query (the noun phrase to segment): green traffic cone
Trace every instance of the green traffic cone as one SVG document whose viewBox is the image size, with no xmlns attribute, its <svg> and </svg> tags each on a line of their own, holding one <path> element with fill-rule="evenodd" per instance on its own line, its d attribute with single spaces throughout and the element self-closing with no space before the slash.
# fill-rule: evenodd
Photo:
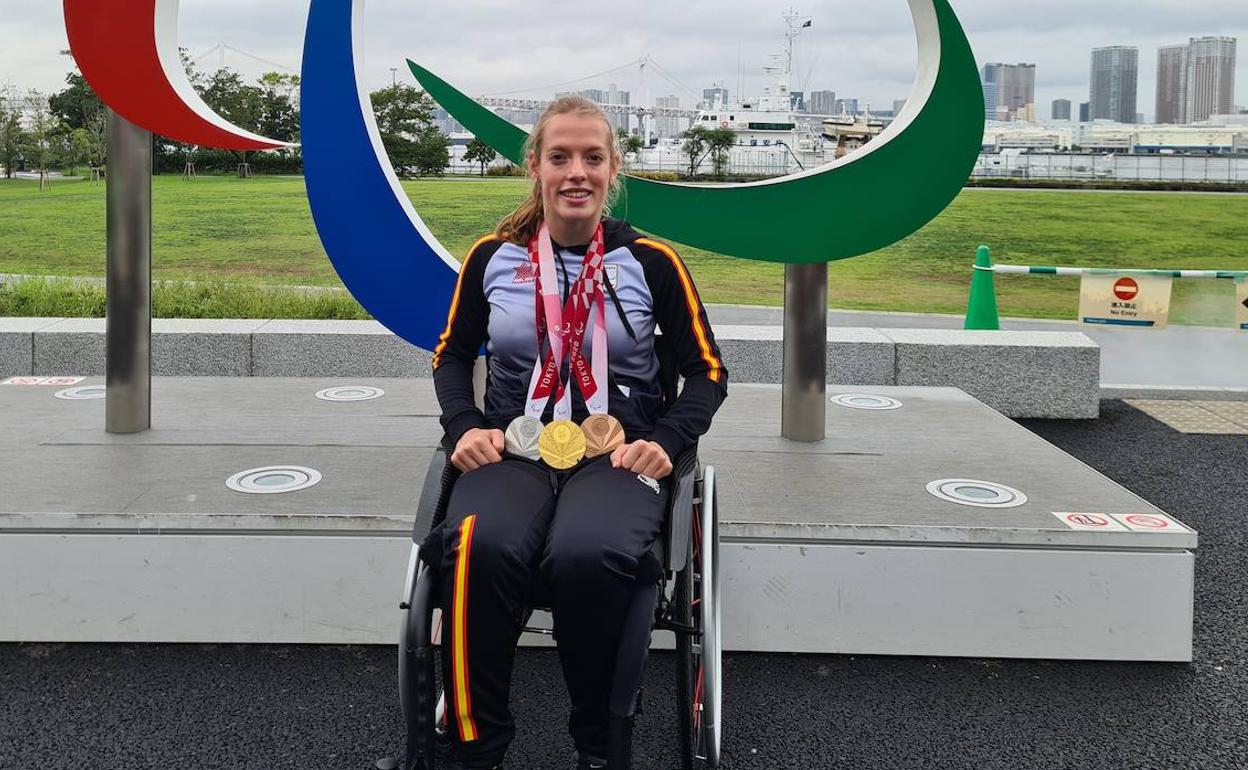
<svg viewBox="0 0 1248 770">
<path fill-rule="evenodd" d="M 989 247 L 981 245 L 977 250 L 964 326 L 968 330 L 1000 330 L 992 263 Z"/>
</svg>

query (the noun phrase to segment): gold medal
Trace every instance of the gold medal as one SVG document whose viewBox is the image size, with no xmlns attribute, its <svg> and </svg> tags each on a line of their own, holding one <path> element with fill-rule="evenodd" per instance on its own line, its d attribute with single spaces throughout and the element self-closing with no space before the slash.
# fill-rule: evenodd
<svg viewBox="0 0 1248 770">
<path fill-rule="evenodd" d="M 586 456 L 592 458 L 611 453 L 625 442 L 625 434 L 622 426 L 616 418 L 604 413 L 591 415 L 580 425 L 586 437 Z"/>
<path fill-rule="evenodd" d="M 539 438 L 539 449 L 542 460 L 551 467 L 558 470 L 565 470 L 573 467 L 585 456 L 586 438 L 581 428 L 569 420 L 557 420 L 546 426 Z"/>
</svg>

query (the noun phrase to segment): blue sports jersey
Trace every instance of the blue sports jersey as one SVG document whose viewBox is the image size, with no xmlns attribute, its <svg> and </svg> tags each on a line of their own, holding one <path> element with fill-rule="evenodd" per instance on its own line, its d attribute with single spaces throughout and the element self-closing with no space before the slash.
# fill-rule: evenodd
<svg viewBox="0 0 1248 770">
<path fill-rule="evenodd" d="M 658 442 L 672 459 L 709 429 L 711 419 L 726 395 L 727 373 L 702 304 L 685 265 L 670 246 L 641 235 L 622 220 L 604 219 L 604 271 L 607 287 L 604 296 L 609 347 L 608 412 L 622 423 L 628 440 L 647 439 Z M 538 355 L 535 278 L 527 247 L 488 236 L 475 245 L 462 265 L 446 328 L 433 355 L 435 387 L 443 413 L 442 423 L 453 443 L 474 426 L 503 429 L 524 411 L 531 376 Z M 660 368 L 655 343 L 656 330 L 662 332 L 685 384 L 675 402 L 664 410 L 659 379 Z M 555 244 L 557 277 L 563 299 L 578 276 L 587 246 L 565 247 Z M 487 353 L 488 371 L 484 415 L 474 404 L 471 369 L 483 344 Z M 578 423 L 588 415 L 578 387 L 571 383 L 573 418 Z M 591 334 L 585 336 L 587 356 L 594 356 Z M 549 420 L 554 406 L 552 396 L 543 419 Z M 562 378 L 567 381 L 566 361 Z"/>
</svg>

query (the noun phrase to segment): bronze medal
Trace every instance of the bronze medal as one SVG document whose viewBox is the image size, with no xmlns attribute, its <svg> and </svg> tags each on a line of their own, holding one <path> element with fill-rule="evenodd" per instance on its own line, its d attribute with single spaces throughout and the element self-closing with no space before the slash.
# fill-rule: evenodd
<svg viewBox="0 0 1248 770">
<path fill-rule="evenodd" d="M 593 458 L 608 454 L 625 443 L 625 434 L 622 426 L 617 419 L 607 414 L 595 414 L 588 417 L 581 426 L 586 438 L 586 448 L 585 453 L 587 457 Z"/>
<path fill-rule="evenodd" d="M 539 449 L 541 458 L 550 467 L 559 470 L 565 470 L 573 467 L 585 456 L 586 436 L 580 427 L 568 420 L 557 420 L 546 426 L 539 437 Z"/>
<path fill-rule="evenodd" d="M 541 457 L 538 445 L 543 426 L 539 420 L 527 415 L 523 415 L 514 419 L 509 425 L 505 433 L 505 450 L 512 454 L 532 460 L 537 460 Z"/>
</svg>

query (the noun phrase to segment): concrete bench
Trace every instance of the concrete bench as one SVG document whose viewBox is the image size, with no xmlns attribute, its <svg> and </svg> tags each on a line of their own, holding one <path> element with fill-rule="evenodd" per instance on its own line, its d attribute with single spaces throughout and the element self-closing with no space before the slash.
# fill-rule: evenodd
<svg viewBox="0 0 1248 770">
<path fill-rule="evenodd" d="M 831 327 L 828 331 L 827 360 L 829 384 L 846 387 L 926 385 L 957 387 L 1010 418 L 1095 418 L 1099 408 L 1099 346 L 1079 332 L 981 331 Z M 413 347 L 372 321 L 212 320 L 153 320 L 153 374 L 160 376 L 373 377 L 429 377 L 430 353 Z M 104 319 L 6 319 L 0 319 L 0 378 L 21 375 L 104 375 Z M 720 325 L 715 331 L 733 382 L 778 383 L 782 380 L 783 347 L 781 327 Z"/>
<path fill-rule="evenodd" d="M 886 329 L 880 331 L 895 343 L 896 385 L 955 386 L 1009 417 L 1061 418 L 1066 419 L 1095 418 L 1099 413 L 1100 347 L 1081 332 L 981 331 L 916 329 Z"/>
</svg>

